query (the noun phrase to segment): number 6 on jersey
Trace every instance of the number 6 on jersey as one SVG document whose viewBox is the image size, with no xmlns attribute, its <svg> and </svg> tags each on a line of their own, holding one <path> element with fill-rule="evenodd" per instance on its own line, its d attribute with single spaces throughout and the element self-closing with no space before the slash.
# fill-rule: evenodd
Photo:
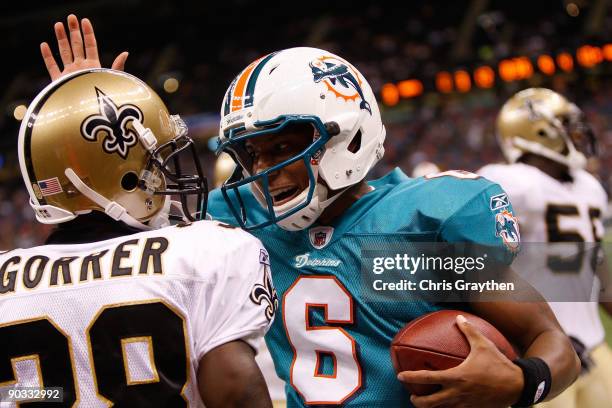
<svg viewBox="0 0 612 408">
<path fill-rule="evenodd" d="M 334 276 L 301 276 L 287 291 L 283 300 L 283 318 L 288 337 L 294 352 L 290 375 L 291 383 L 307 404 L 341 404 L 361 387 L 361 368 L 357 359 L 356 342 L 343 328 L 327 326 L 312 326 L 309 320 L 310 308 L 323 308 L 325 324 L 352 324 L 354 320 L 352 296 Z M 319 371 L 321 360 L 325 354 L 332 356 L 333 370 L 332 374 L 324 374 Z"/>
</svg>

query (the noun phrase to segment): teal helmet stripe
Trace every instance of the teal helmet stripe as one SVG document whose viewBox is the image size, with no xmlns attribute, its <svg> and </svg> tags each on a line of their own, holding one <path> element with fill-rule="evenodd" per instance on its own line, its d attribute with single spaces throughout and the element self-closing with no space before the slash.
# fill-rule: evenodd
<svg viewBox="0 0 612 408">
<path fill-rule="evenodd" d="M 230 113 L 231 101 L 232 96 L 234 87 L 235 87 L 237 80 L 240 75 L 240 74 L 234 78 L 231 83 L 228 89 L 224 105 L 224 115 L 226 115 Z"/>
<path fill-rule="evenodd" d="M 253 96 L 256 83 L 257 80 L 261 71 L 267 62 L 275 56 L 279 52 L 273 52 L 262 59 L 252 72 L 247 84 L 245 95 L 245 107 L 252 106 L 254 101 L 254 96 Z"/>
</svg>

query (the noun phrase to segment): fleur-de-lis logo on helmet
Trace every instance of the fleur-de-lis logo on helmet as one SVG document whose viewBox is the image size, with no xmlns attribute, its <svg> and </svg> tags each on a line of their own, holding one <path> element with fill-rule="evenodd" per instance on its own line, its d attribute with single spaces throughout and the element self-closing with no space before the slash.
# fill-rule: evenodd
<svg viewBox="0 0 612 408">
<path fill-rule="evenodd" d="M 271 321 L 278 307 L 278 298 L 276 290 L 273 286 L 268 267 L 265 271 L 263 284 L 255 284 L 250 295 L 250 299 L 256 304 L 261 305 L 264 301 L 268 304 L 266 308 L 265 313 L 267 320 Z"/>
<path fill-rule="evenodd" d="M 138 139 L 134 129 L 127 126 L 133 120 L 143 121 L 143 115 L 139 108 L 132 104 L 125 104 L 118 107 L 113 100 L 96 87 L 96 92 L 100 114 L 89 115 L 81 124 L 81 134 L 86 140 L 93 141 L 97 141 L 100 132 L 104 132 L 104 139 L 102 146 L 105 152 L 109 154 L 116 153 L 124 159 L 126 159 L 130 148 L 137 144 Z"/>
</svg>

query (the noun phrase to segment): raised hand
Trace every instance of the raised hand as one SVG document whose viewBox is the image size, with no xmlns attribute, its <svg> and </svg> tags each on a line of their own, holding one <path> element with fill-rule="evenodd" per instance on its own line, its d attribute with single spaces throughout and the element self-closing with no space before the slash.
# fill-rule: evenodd
<svg viewBox="0 0 612 408">
<path fill-rule="evenodd" d="M 398 378 L 405 383 L 430 384 L 439 384 L 443 387 L 438 391 L 432 394 L 424 396 L 411 396 L 411 402 L 418 408 L 452 407 L 457 408 L 506 408 L 518 400 L 523 388 L 523 377 L 522 370 L 501 353 L 495 345 L 466 320 L 464 316 L 458 315 L 457 324 L 468 340 L 471 348 L 470 353 L 464 362 L 458 366 L 447 370 L 437 371 L 406 371 L 399 373 Z"/>
<path fill-rule="evenodd" d="M 89 68 L 100 68 L 101 66 L 98 54 L 98 49 L 94 31 L 90 20 L 86 18 L 82 19 L 80 25 L 78 19 L 74 14 L 70 14 L 67 19 L 70 36 L 69 40 L 63 23 L 59 22 L 55 23 L 54 29 L 57 40 L 59 53 L 64 67 L 61 71 L 51 51 L 50 45 L 46 42 L 41 43 L 40 48 L 43 59 L 46 67 L 52 80 L 55 80 L 63 76 L 76 71 Z M 125 63 L 129 53 L 124 51 L 117 56 L 112 64 L 111 68 L 117 70 L 124 70 Z"/>
</svg>

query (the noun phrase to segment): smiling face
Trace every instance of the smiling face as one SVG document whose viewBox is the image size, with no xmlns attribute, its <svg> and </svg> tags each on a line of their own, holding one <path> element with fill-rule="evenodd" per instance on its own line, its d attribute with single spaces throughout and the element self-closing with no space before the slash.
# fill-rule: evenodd
<svg viewBox="0 0 612 408">
<path fill-rule="evenodd" d="M 249 156 L 251 162 L 247 169 L 250 174 L 256 174 L 299 154 L 307 148 L 313 142 L 314 128 L 309 124 L 302 124 L 298 123 L 289 125 L 281 131 L 272 135 L 252 138 L 246 141 L 244 147 Z M 269 174 L 269 189 L 274 206 L 279 206 L 288 202 L 310 186 L 307 168 L 301 159 L 295 162 Z M 258 187 L 263 191 L 263 185 L 261 179 L 257 181 Z"/>
</svg>

